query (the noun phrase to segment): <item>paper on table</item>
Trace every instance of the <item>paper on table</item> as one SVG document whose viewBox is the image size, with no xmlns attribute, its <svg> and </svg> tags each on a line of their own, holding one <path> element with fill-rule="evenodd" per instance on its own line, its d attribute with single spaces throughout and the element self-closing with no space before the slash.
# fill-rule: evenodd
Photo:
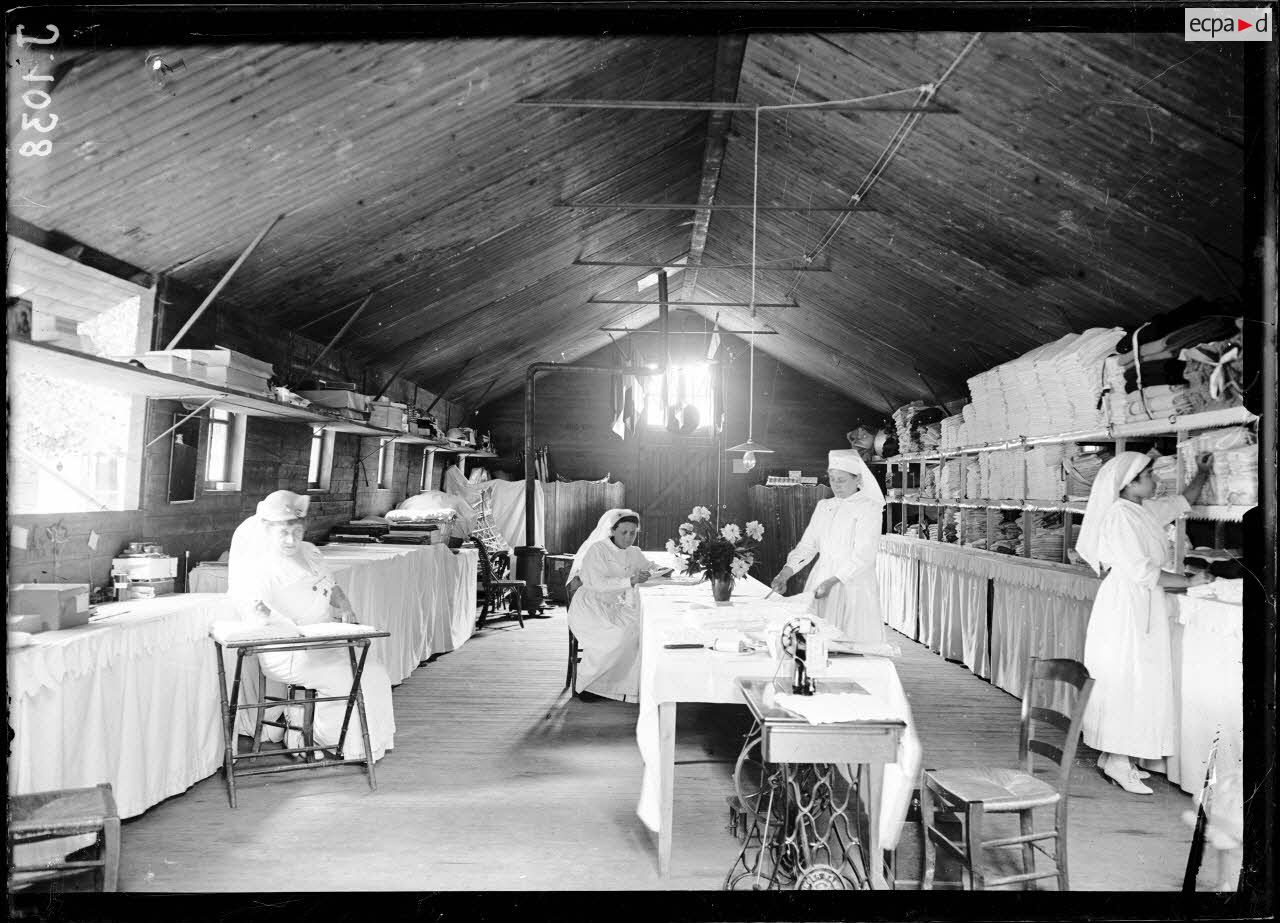
<svg viewBox="0 0 1280 923">
<path fill-rule="evenodd" d="M 810 696 L 804 696 L 787 693 L 776 694 L 775 701 L 777 705 L 804 718 L 812 725 L 859 720 L 888 720 L 897 717 L 891 709 L 865 691 L 861 693 L 820 693 Z"/>
</svg>

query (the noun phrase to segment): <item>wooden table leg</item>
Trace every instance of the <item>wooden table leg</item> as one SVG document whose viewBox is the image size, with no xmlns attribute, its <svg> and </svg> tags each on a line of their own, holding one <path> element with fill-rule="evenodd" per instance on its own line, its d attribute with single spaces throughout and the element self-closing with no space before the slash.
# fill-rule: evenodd
<svg viewBox="0 0 1280 923">
<path fill-rule="evenodd" d="M 674 780 L 674 760 L 676 713 L 677 704 L 673 702 L 660 703 L 658 708 L 659 732 L 660 802 L 659 811 L 659 872 L 661 877 L 669 877 L 672 839 Z"/>
<path fill-rule="evenodd" d="M 880 820 L 883 785 L 884 764 L 877 762 L 873 762 L 867 765 L 867 814 L 868 820 L 867 851 L 869 866 L 870 885 L 872 889 L 883 890 L 889 888 L 885 878 L 883 856 L 880 844 Z"/>
</svg>

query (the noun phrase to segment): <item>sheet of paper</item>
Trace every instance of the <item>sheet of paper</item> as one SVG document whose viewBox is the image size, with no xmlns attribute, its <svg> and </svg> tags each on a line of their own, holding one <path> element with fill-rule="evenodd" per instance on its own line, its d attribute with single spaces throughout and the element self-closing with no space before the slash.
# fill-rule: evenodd
<svg viewBox="0 0 1280 923">
<path fill-rule="evenodd" d="M 29 537 L 29 530 L 25 527 L 14 525 L 11 529 L 10 543 L 12 547 L 23 550 L 28 549 Z"/>
<path fill-rule="evenodd" d="M 91 551 L 96 551 L 99 543 L 100 535 L 95 531 L 91 529 L 87 540 L 87 544 Z"/>
</svg>

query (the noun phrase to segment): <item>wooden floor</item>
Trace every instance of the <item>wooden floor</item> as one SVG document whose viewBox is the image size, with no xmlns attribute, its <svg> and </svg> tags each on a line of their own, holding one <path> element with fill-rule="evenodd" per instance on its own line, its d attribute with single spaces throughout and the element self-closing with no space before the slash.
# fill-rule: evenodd
<svg viewBox="0 0 1280 923">
<path fill-rule="evenodd" d="M 563 694 L 567 634 L 563 609 L 551 609 L 551 618 L 497 624 L 476 635 L 465 647 L 421 667 L 394 691 L 397 730 L 394 751 L 377 764 L 378 791 L 372 793 L 356 769 L 248 778 L 239 787 L 238 809 L 229 809 L 220 773 L 123 824 L 120 888 L 125 891 L 193 891 L 719 889 L 738 851 L 726 828 L 731 765 L 747 726 L 744 707 L 682 705 L 678 721 L 673 874 L 664 881 L 657 874 L 656 841 L 634 815 L 641 771 L 634 735 L 636 706 L 606 701 L 587 704 Z M 1104 783 L 1093 770 L 1095 754 L 1082 749 L 1072 783 L 1070 851 L 1073 890 L 1177 890 L 1191 835 L 1179 818 L 1192 799 L 1155 775 L 1153 797 L 1134 797 Z M 899 668 L 931 768 L 1014 762 L 1018 700 L 901 637 Z M 916 877 L 909 863 L 898 876 Z"/>
</svg>

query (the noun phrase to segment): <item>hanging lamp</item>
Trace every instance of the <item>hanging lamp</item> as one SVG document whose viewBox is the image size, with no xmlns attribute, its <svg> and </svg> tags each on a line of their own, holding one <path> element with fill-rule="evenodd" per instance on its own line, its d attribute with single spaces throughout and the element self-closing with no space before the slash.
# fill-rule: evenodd
<svg viewBox="0 0 1280 923">
<path fill-rule="evenodd" d="M 759 157 L 759 106 L 755 110 L 755 129 L 753 167 L 751 280 L 750 308 L 751 312 L 751 333 L 749 343 L 749 392 L 748 437 L 745 442 L 730 448 L 725 451 L 743 453 L 743 467 L 750 472 L 756 465 L 758 454 L 772 454 L 773 450 L 755 442 L 753 438 L 754 374 L 754 343 L 756 323 L 755 289 L 757 224 L 758 165 Z"/>
</svg>

